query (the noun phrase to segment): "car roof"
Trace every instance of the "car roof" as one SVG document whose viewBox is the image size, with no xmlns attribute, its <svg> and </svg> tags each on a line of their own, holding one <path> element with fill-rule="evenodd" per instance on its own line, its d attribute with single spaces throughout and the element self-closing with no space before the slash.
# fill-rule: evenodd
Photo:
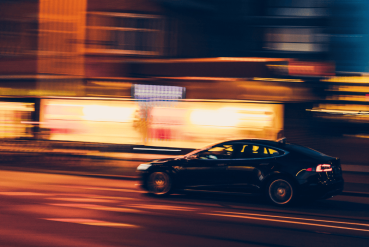
<svg viewBox="0 0 369 247">
<path fill-rule="evenodd" d="M 220 143 L 218 144 L 235 144 L 252 143 L 270 146 L 273 147 L 282 149 L 289 152 L 295 152 L 306 155 L 310 157 L 320 158 L 324 157 L 329 158 L 334 158 L 313 149 L 299 145 L 290 143 L 286 143 L 282 142 L 263 139 L 250 138 L 248 139 L 241 139 L 231 140 Z"/>
<path fill-rule="evenodd" d="M 241 139 L 231 140 L 223 142 L 224 143 L 239 143 L 250 142 L 254 143 L 268 145 L 277 147 L 282 145 L 281 144 L 281 143 L 275 141 L 264 139 L 248 138 L 250 139 Z"/>
</svg>

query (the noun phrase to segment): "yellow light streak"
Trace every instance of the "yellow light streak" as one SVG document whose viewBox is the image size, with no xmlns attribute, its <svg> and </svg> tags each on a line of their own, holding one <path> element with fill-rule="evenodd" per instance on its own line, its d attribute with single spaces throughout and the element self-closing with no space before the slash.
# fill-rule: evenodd
<svg viewBox="0 0 369 247">
<path fill-rule="evenodd" d="M 360 134 L 354 135 L 344 134 L 344 136 L 355 137 L 360 138 L 364 138 L 369 139 L 369 135 Z"/>
<path fill-rule="evenodd" d="M 112 188 L 100 187 L 92 187 L 78 186 L 74 186 L 62 185 L 61 187 L 75 188 L 82 189 L 91 190 L 95 190 L 112 191 L 116 191 L 133 192 L 143 192 L 139 190 L 123 189 Z"/>
<path fill-rule="evenodd" d="M 151 205 L 141 204 L 139 205 L 130 205 L 130 207 L 133 207 L 145 209 L 155 209 L 162 210 L 185 211 L 194 211 L 195 209 L 196 208 L 185 207 L 181 207 L 165 205 Z"/>
<path fill-rule="evenodd" d="M 262 81 L 269 81 L 284 82 L 304 82 L 303 80 L 299 79 L 291 79 L 275 78 L 264 78 L 254 77 L 253 80 Z"/>
<path fill-rule="evenodd" d="M 354 115 L 369 115 L 369 111 L 358 111 L 340 110 L 322 109 L 316 108 L 318 109 L 308 109 L 308 111 L 317 112 L 322 112 L 336 114 Z"/>
<path fill-rule="evenodd" d="M 279 218 L 286 219 L 302 220 L 309 221 L 323 222 L 328 223 L 345 224 L 358 225 L 365 226 L 369 227 L 369 224 L 365 224 L 354 222 L 349 222 L 335 221 L 323 220 L 307 218 L 293 217 L 284 216 L 270 215 L 257 214 L 247 213 L 233 212 L 229 212 L 215 211 L 218 213 L 230 213 L 242 215 L 260 216 L 265 217 Z"/>
<path fill-rule="evenodd" d="M 344 76 L 340 77 L 331 77 L 327 79 L 323 79 L 320 81 L 324 82 L 328 82 L 345 83 L 369 83 L 369 77 L 362 76 L 364 77 L 358 76 Z"/>
<path fill-rule="evenodd" d="M 348 227 L 335 226 L 331 225 L 327 225 L 311 223 L 294 221 L 282 220 L 265 218 L 248 216 L 240 215 L 219 214 L 210 213 L 202 213 L 200 214 L 216 216 L 230 217 L 248 219 L 252 219 L 257 220 L 268 221 L 284 223 L 297 224 L 302 225 L 315 226 L 331 228 L 343 229 L 347 230 L 351 230 L 360 231 L 369 232 L 369 229 L 352 228 Z"/>
<path fill-rule="evenodd" d="M 68 207 L 72 207 L 86 209 L 100 210 L 104 211 L 121 212 L 129 212 L 134 213 L 141 212 L 140 210 L 127 208 L 113 207 L 103 206 L 99 205 L 87 204 L 72 204 L 74 203 L 69 204 L 65 203 L 66 204 L 56 204 L 50 203 L 47 205 L 55 206 Z"/>
<path fill-rule="evenodd" d="M 40 196 L 51 195 L 49 194 L 42 193 L 32 192 L 0 192 L 0 195 L 15 196 Z"/>
<path fill-rule="evenodd" d="M 136 198 L 125 197 L 121 197 L 105 196 L 89 196 L 87 197 L 94 198 L 108 199 L 123 200 L 140 200 L 142 199 Z"/>
<path fill-rule="evenodd" d="M 118 227 L 138 227 L 140 226 L 124 223 L 120 223 L 103 221 L 90 219 L 86 219 L 68 218 L 42 218 L 45 220 L 63 222 L 70 223 L 74 223 L 88 225 L 99 226 Z"/>
<path fill-rule="evenodd" d="M 360 92 L 369 93 L 369 87 L 367 86 L 340 86 L 334 85 L 327 89 L 327 91 L 334 91 L 351 92 Z"/>
<path fill-rule="evenodd" d="M 114 203 L 112 202 L 117 202 L 117 200 L 100 199 L 98 198 L 47 198 L 50 200 L 59 200 L 63 201 L 78 202 L 109 202 Z"/>
<path fill-rule="evenodd" d="M 365 95 L 330 95 L 332 96 L 327 96 L 326 100 L 331 100 L 348 101 L 355 101 L 366 102 L 368 101 L 368 97 Z"/>
</svg>

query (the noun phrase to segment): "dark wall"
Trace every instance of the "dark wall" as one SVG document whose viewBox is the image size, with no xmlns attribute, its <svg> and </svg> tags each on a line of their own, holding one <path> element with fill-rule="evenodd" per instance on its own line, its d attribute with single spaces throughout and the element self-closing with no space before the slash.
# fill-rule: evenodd
<svg viewBox="0 0 369 247">
<path fill-rule="evenodd" d="M 337 71 L 352 72 L 369 72 L 369 46 L 368 48 L 369 40 L 369 1 L 353 0 L 341 0 L 339 1 L 334 1 L 332 8 L 332 16 L 330 24 L 331 30 L 331 45 L 332 57 L 336 62 Z"/>
<path fill-rule="evenodd" d="M 37 74 L 37 59 L 36 54 L 38 46 L 38 7 L 39 5 L 38 0 L 17 0 L 11 1 L 1 0 L 0 3 L 0 75 L 9 75 L 14 74 L 18 75 L 31 74 Z"/>
<path fill-rule="evenodd" d="M 182 0 L 178 1 L 162 0 L 156 0 L 156 2 L 165 8 L 170 16 L 178 21 L 178 48 L 177 57 L 182 57 L 186 58 L 195 57 L 243 57 L 250 56 L 252 51 L 256 49 L 258 45 L 260 37 L 260 31 L 259 29 L 249 25 L 248 17 L 256 16 L 262 14 L 263 10 L 263 1 L 249 0 L 234 0 L 230 1 L 220 0 L 215 0 L 211 1 L 205 0 Z"/>
<path fill-rule="evenodd" d="M 149 0 L 88 0 L 87 11 L 98 11 L 117 12 L 150 13 L 158 13 L 162 12 L 162 10 L 160 6 L 153 1 Z"/>
</svg>

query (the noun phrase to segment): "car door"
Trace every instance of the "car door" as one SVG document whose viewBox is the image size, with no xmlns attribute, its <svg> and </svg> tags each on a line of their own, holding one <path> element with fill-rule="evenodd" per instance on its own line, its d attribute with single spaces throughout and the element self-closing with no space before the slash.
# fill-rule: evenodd
<svg viewBox="0 0 369 247">
<path fill-rule="evenodd" d="M 275 159 L 269 152 L 270 148 L 264 146 L 256 143 L 242 143 L 237 146 L 236 150 L 226 170 L 227 177 L 228 187 L 231 191 L 243 192 L 256 190 L 260 188 L 261 181 L 270 170 L 272 169 Z"/>
<path fill-rule="evenodd" d="M 194 189 L 213 190 L 219 190 L 226 182 L 226 178 L 225 174 L 226 168 L 230 161 L 233 153 L 232 145 L 221 144 L 209 148 L 198 153 L 187 159 L 183 166 L 181 170 L 182 177 L 181 179 L 185 187 Z"/>
</svg>

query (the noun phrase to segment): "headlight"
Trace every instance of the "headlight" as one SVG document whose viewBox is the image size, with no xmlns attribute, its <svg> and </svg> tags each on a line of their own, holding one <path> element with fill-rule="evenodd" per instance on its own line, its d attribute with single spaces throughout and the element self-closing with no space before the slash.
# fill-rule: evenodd
<svg viewBox="0 0 369 247">
<path fill-rule="evenodd" d="M 146 170 L 153 165 L 149 164 L 140 164 L 137 168 L 137 170 L 142 171 Z"/>
</svg>

